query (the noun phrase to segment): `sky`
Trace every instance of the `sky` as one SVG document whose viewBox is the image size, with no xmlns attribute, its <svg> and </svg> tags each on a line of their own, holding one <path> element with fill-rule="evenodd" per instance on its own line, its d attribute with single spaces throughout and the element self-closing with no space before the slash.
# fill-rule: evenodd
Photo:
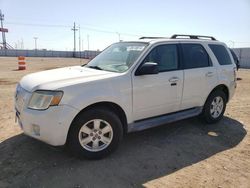
<svg viewBox="0 0 250 188">
<path fill-rule="evenodd" d="M 35 49 L 35 41 L 34 37 L 37 37 L 37 48 L 51 50 L 73 50 L 74 42 L 72 27 L 75 21 L 78 30 L 76 33 L 76 47 L 85 50 L 102 50 L 109 45 L 120 40 L 135 40 L 142 36 L 158 36 L 169 37 L 174 34 L 194 34 L 214 36 L 217 39 L 224 42 L 230 47 L 250 47 L 250 0 L 128 0 L 124 1 L 116 0 L 107 0 L 103 1 L 91 0 L 0 0 L 0 8 L 4 16 L 4 27 L 10 31 L 6 34 L 7 42 L 15 48 Z"/>
</svg>

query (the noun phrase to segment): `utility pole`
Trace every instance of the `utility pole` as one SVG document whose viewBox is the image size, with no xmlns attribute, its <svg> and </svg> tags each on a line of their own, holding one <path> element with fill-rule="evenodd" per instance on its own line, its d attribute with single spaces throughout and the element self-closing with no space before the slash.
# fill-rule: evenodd
<svg viewBox="0 0 250 188">
<path fill-rule="evenodd" d="M 79 57 L 81 60 L 81 37 L 80 28 L 80 24 L 79 26 Z"/>
<path fill-rule="evenodd" d="M 118 32 L 115 33 L 119 36 L 118 37 L 119 42 L 121 42 L 120 35 L 120 33 Z"/>
<path fill-rule="evenodd" d="M 89 52 L 89 35 L 87 35 L 87 40 L 88 50 Z"/>
<path fill-rule="evenodd" d="M 22 37 L 21 40 L 21 49 L 24 49 L 24 42 Z"/>
<path fill-rule="evenodd" d="M 4 16 L 1 11 L 0 9 L 0 18 L 1 24 L 2 38 L 3 49 L 7 49 L 6 44 L 6 40 L 5 33 L 3 25 Z"/>
<path fill-rule="evenodd" d="M 76 31 L 79 29 L 76 29 L 75 23 L 74 21 L 74 25 L 72 29 L 71 29 L 74 33 L 74 46 L 73 53 L 74 51 L 73 55 L 75 58 L 76 46 Z"/>
<path fill-rule="evenodd" d="M 84 42 L 82 38 L 81 42 L 81 46 L 82 44 L 81 50 L 84 51 Z"/>
<path fill-rule="evenodd" d="M 37 41 L 38 37 L 34 37 L 35 43 L 35 50 L 37 50 Z"/>
</svg>

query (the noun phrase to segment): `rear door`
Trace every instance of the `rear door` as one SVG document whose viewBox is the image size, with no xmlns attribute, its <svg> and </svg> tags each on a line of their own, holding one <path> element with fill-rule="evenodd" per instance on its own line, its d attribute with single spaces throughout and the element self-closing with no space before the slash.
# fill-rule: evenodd
<svg viewBox="0 0 250 188">
<path fill-rule="evenodd" d="M 190 43 L 185 42 L 181 43 L 182 55 L 182 60 L 184 71 L 184 83 L 182 100 L 181 107 L 182 110 L 197 107 L 203 106 L 206 99 L 208 95 L 217 83 L 217 78 L 216 69 L 213 65 L 211 60 L 204 46 L 198 43 Z"/>
</svg>

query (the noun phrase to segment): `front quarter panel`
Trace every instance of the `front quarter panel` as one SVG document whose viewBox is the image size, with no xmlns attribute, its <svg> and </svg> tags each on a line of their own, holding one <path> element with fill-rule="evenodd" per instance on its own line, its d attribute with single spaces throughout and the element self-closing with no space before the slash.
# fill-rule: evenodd
<svg viewBox="0 0 250 188">
<path fill-rule="evenodd" d="M 132 101 L 131 94 L 132 94 L 130 77 L 126 74 L 122 74 L 115 77 L 102 79 L 83 83 L 80 83 L 62 88 L 58 88 L 64 91 L 64 95 L 61 102 L 62 105 L 66 104 L 73 107 L 80 111 L 89 106 L 96 103 L 103 102 L 111 102 L 116 104 L 120 106 L 124 111 L 127 117 L 128 123 L 131 122 Z"/>
</svg>

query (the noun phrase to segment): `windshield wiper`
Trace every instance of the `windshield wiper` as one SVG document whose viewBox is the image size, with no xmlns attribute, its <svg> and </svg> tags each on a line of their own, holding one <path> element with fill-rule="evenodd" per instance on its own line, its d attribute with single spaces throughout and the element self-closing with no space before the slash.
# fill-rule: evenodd
<svg viewBox="0 0 250 188">
<path fill-rule="evenodd" d="M 86 66 L 86 67 L 95 69 L 99 70 L 103 70 L 101 67 L 97 66 Z"/>
</svg>

